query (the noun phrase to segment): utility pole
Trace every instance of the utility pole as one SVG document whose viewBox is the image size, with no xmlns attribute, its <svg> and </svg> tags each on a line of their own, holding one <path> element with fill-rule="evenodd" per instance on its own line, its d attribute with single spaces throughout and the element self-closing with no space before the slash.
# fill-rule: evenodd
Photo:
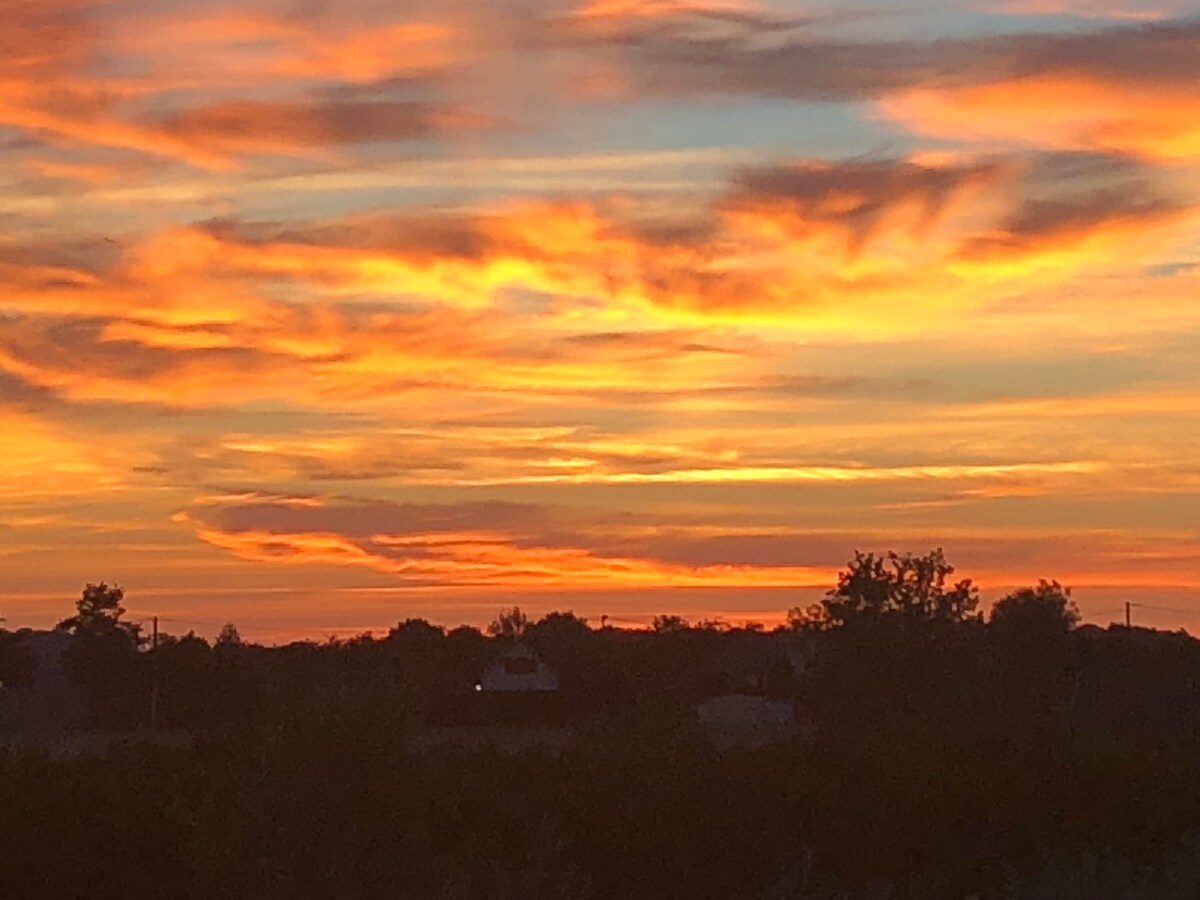
<svg viewBox="0 0 1200 900">
<path fill-rule="evenodd" d="M 152 662 L 152 680 L 150 700 L 150 726 L 152 731 L 157 730 L 159 699 L 159 663 L 157 654 L 158 638 L 158 616 L 153 616 L 152 621 L 151 656 Z"/>
<path fill-rule="evenodd" d="M 1127 630 L 1131 630 L 1131 602 L 1127 601 L 1125 603 L 1125 626 Z"/>
</svg>

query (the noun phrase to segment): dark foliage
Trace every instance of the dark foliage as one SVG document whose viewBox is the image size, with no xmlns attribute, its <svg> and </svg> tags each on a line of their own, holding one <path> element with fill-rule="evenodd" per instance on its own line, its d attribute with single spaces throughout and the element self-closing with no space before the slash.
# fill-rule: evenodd
<svg viewBox="0 0 1200 900">
<path fill-rule="evenodd" d="M 997 604 L 986 622 L 976 611 L 975 592 L 935 553 L 925 557 L 859 555 L 821 606 L 773 634 L 668 621 L 652 632 L 595 629 L 567 612 L 496 630 L 496 637 L 407 620 L 385 637 L 264 648 L 227 639 L 212 646 L 193 636 L 162 639 L 152 651 L 132 642 L 80 670 L 105 709 L 144 710 L 156 684 L 161 726 L 196 736 L 189 750 L 144 746 L 75 762 L 0 753 L 0 867 L 8 897 L 750 898 L 1195 897 L 1200 893 L 1200 644 L 1187 635 L 1080 625 L 1067 591 L 1052 581 L 1014 593 Z M 564 750 L 507 752 L 423 740 L 443 703 L 462 694 L 517 633 L 560 673 L 560 704 L 571 734 Z M 770 668 L 768 696 L 795 697 L 805 728 L 789 742 L 719 751 L 708 741 L 693 706 L 717 673 L 762 647 L 802 651 L 808 665 L 798 678 Z"/>
<path fill-rule="evenodd" d="M 22 642 L 19 634 L 0 629 L 0 688 L 14 689 L 32 684 L 36 663 L 32 655 Z"/>
</svg>

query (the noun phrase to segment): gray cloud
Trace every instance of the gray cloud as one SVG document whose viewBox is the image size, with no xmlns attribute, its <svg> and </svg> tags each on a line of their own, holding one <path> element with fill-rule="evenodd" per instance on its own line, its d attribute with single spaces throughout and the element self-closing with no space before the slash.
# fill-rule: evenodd
<svg viewBox="0 0 1200 900">
<path fill-rule="evenodd" d="M 337 501 L 321 506 L 305 506 L 282 502 L 262 501 L 196 511 L 196 516 L 226 531 L 266 531 L 279 534 L 334 533 L 357 540 L 368 540 L 375 535 L 416 535 L 438 532 L 501 530 L 509 532 L 526 532 L 536 527 L 544 528 L 550 517 L 548 509 L 536 505 L 493 501 L 467 502 L 455 504 L 406 504 L 383 501 Z"/>
<path fill-rule="evenodd" d="M 732 206 L 763 204 L 794 217 L 804 226 L 833 225 L 846 233 L 853 248 L 861 249 L 890 214 L 901 208 L 914 204 L 920 207 L 920 219 L 927 224 L 936 220 L 954 198 L 964 190 L 996 181 L 1008 168 L 996 161 L 934 167 L 899 160 L 843 161 L 832 164 L 788 163 L 745 170 L 737 175 L 725 202 Z"/>
<path fill-rule="evenodd" d="M 630 18 L 599 30 L 575 19 L 561 20 L 549 33 L 569 47 L 590 44 L 594 53 L 614 57 L 633 97 L 649 94 L 688 96 L 763 95 L 814 101 L 849 102 L 878 98 L 894 91 L 915 87 L 958 87 L 1009 78 L 1078 73 L 1124 82 L 1192 86 L 1200 76 L 1200 20 L 1188 19 L 1150 25 L 1124 25 L 1080 33 L 1033 33 L 927 41 L 848 41 L 827 37 L 819 31 L 820 20 L 804 21 L 743 17 L 731 28 L 715 30 L 694 16 L 683 14 L 658 18 Z"/>
<path fill-rule="evenodd" d="M 448 105 L 427 102 L 383 99 L 346 99 L 323 97 L 282 101 L 235 100 L 184 110 L 158 123 L 158 127 L 171 136 L 215 152 L 240 151 L 286 151 L 290 149 L 385 141 L 401 141 L 431 138 L 448 133 L 492 127 L 494 120 Z"/>
</svg>

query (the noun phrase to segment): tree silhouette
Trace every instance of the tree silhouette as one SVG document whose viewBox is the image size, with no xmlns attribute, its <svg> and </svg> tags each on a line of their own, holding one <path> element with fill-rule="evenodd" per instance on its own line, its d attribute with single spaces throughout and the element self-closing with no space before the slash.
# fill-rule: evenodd
<svg viewBox="0 0 1200 900">
<path fill-rule="evenodd" d="M 689 626 L 687 620 L 677 615 L 666 614 L 654 616 L 651 623 L 652 630 L 656 633 L 666 633 L 679 632 L 687 630 Z"/>
<path fill-rule="evenodd" d="M 815 603 L 805 607 L 791 607 L 786 614 L 786 627 L 791 630 L 798 631 L 821 627 L 825 618 L 825 607 L 820 603 Z"/>
<path fill-rule="evenodd" d="M 136 645 L 140 640 L 140 628 L 137 624 L 120 621 L 126 611 L 123 606 L 124 590 L 118 586 L 102 582 L 86 584 L 76 605 L 76 615 L 59 622 L 56 628 L 76 635 L 93 636 L 104 636 L 122 634 Z"/>
<path fill-rule="evenodd" d="M 1068 632 L 1078 624 L 1080 617 L 1069 588 L 1065 588 L 1056 581 L 1040 580 L 1035 588 L 1024 588 L 1009 594 L 997 602 L 992 610 L 989 621 L 990 626 L 998 632 L 1023 632 L 1027 634 L 1049 635 Z"/>
<path fill-rule="evenodd" d="M 527 626 L 526 634 L 538 648 L 544 652 L 548 650 L 564 655 L 577 656 L 594 635 L 586 620 L 569 612 L 551 612 L 536 622 Z"/>
<path fill-rule="evenodd" d="M 535 623 L 529 625 L 526 630 L 526 636 L 537 649 L 556 667 L 571 666 L 591 657 L 589 651 L 595 634 L 584 619 L 571 612 L 551 612 Z"/>
<path fill-rule="evenodd" d="M 445 637 L 445 631 L 442 627 L 431 624 L 428 620 L 421 618 L 407 618 L 389 631 L 388 640 L 400 647 L 408 649 L 426 649 L 440 645 Z"/>
<path fill-rule="evenodd" d="M 58 624 L 57 629 L 71 634 L 74 638 L 66 657 L 67 667 L 74 681 L 87 690 L 90 719 L 96 725 L 126 727 L 137 723 L 147 707 L 141 692 L 141 672 L 138 648 L 142 641 L 138 624 L 122 621 L 124 592 L 118 585 L 87 583 L 76 603 L 76 614 Z"/>
<path fill-rule="evenodd" d="M 36 668 L 36 662 L 28 650 L 20 641 L 17 635 L 0 629 L 0 689 L 27 686 L 33 682 Z"/>
<path fill-rule="evenodd" d="M 977 619 L 978 591 L 967 578 L 950 584 L 947 580 L 955 571 L 939 548 L 923 556 L 890 552 L 883 556 L 859 552 L 840 575 L 837 587 L 830 591 L 821 603 L 821 613 L 811 620 L 821 627 L 839 627 L 857 620 L 896 616 L 913 621 L 960 622 Z"/>
<path fill-rule="evenodd" d="M 242 640 L 239 632 L 234 624 L 231 622 L 223 625 L 217 637 L 216 642 L 217 646 L 238 646 L 242 644 Z"/>
<path fill-rule="evenodd" d="M 467 625 L 462 625 L 447 632 L 444 643 L 445 673 L 451 682 L 462 683 L 475 678 L 495 653 L 487 639 L 478 629 Z"/>
<path fill-rule="evenodd" d="M 1045 741 L 1045 732 L 1052 727 L 1055 709 L 1067 704 L 1074 687 L 1068 671 L 1070 656 L 1070 633 L 1079 620 L 1079 613 L 1070 597 L 1070 590 L 1053 581 L 1040 580 L 1036 587 L 1019 589 L 998 601 L 992 609 L 987 631 L 997 652 L 999 683 L 995 694 L 1013 731 L 1024 735 L 1027 742 Z"/>
<path fill-rule="evenodd" d="M 211 650 L 196 636 L 162 637 L 154 653 L 139 653 L 117 627 L 77 628 L 71 649 L 104 650 L 88 688 L 104 730 L 144 722 L 153 666 L 160 690 L 159 722 L 197 738 L 186 752 L 136 741 L 100 759 L 61 760 L 0 750 L 0 849 L 7 896 L 96 896 L 95 883 L 120 896 L 343 896 L 349 883 L 360 897 L 942 897 L 1089 896 L 1192 897 L 1200 878 L 1200 642 L 1182 633 L 1080 626 L 1067 589 L 1051 581 L 1014 591 L 981 622 L 952 580 L 884 556 L 852 566 L 829 596 L 846 604 L 870 594 L 834 626 L 824 610 L 794 615 L 804 633 L 761 635 L 688 626 L 680 617 L 659 617 L 659 632 L 596 628 L 570 613 L 552 613 L 525 628 L 524 637 L 557 672 L 571 724 L 567 747 L 509 754 L 474 742 L 481 728 L 462 729 L 463 745 L 440 742 L 456 725 L 431 726 L 429 712 L 474 698 L 469 685 L 505 644 L 466 626 L 447 632 L 421 619 L 402 622 L 383 641 L 373 637 Z M 728 750 L 713 747 L 694 704 L 720 681 L 707 676 L 803 648 L 805 669 L 779 698 L 792 699 L 805 727 L 789 742 Z M 28 727 L 22 711 L 40 701 L 41 671 L 34 692 L 0 692 L 4 729 Z M 0 633 L 0 673 L 12 641 L 42 657 L 35 635 Z M 132 866 L 99 834 L 145 850 L 150 868 Z M 47 652 L 67 643 L 61 635 L 44 642 Z"/>
<path fill-rule="evenodd" d="M 507 609 L 503 609 L 498 615 L 488 626 L 487 630 L 490 635 L 497 637 L 517 638 L 522 636 L 528 626 L 528 618 L 517 605 Z"/>
</svg>

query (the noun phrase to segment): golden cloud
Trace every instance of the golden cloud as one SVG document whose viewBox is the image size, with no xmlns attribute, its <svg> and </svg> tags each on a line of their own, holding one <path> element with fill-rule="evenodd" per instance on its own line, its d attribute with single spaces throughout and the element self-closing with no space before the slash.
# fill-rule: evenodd
<svg viewBox="0 0 1200 900">
<path fill-rule="evenodd" d="M 1095 150 L 1131 154 L 1155 160 L 1182 161 L 1200 158 L 1200 87 L 1194 82 L 1162 83 L 1134 81 L 1099 71 L 1092 73 L 1051 72 L 958 87 L 919 87 L 898 93 L 879 102 L 883 113 L 920 133 L 960 139 L 1002 141 L 1077 150 Z"/>
</svg>

